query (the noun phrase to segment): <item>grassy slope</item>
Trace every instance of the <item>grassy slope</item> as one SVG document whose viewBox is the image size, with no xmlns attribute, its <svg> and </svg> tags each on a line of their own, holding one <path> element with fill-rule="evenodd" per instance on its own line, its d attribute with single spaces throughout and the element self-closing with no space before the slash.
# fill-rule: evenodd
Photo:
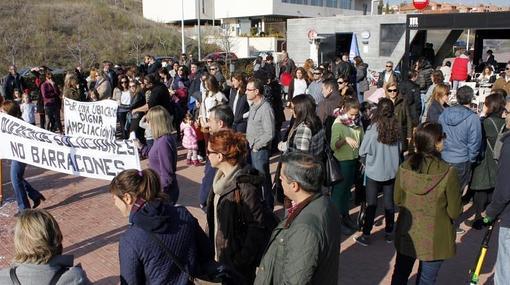
<svg viewBox="0 0 510 285">
<path fill-rule="evenodd" d="M 180 51 L 180 34 L 175 27 L 143 19 L 141 0 L 136 0 L 10 0 L 0 2 L 0 61 L 0 74 L 5 74 L 8 65 L 14 60 L 19 67 L 29 67 L 43 64 L 56 67 L 70 68 L 78 64 L 80 57 L 83 67 L 89 67 L 92 63 L 110 60 L 116 63 L 133 64 L 142 59 L 144 54 L 165 55 L 177 55 Z M 187 50 L 196 50 L 196 42 L 187 40 Z"/>
</svg>

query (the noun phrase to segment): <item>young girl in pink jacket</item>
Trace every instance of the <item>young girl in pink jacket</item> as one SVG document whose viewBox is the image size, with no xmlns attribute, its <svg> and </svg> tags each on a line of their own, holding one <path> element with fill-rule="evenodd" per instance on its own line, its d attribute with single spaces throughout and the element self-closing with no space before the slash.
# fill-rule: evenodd
<svg viewBox="0 0 510 285">
<path fill-rule="evenodd" d="M 193 127 L 193 118 L 191 114 L 187 113 L 183 121 L 180 126 L 180 128 L 182 135 L 182 146 L 187 149 L 187 164 L 190 165 L 199 166 L 200 164 L 197 158 L 198 143 L 197 142 L 197 135 L 195 130 Z"/>
</svg>

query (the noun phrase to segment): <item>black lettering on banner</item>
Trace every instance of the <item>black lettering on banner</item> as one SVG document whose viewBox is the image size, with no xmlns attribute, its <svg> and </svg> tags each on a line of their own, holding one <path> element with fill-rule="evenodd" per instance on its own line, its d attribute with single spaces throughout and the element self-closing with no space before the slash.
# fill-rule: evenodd
<svg viewBox="0 0 510 285">
<path fill-rule="evenodd" d="M 31 146 L 32 161 L 35 163 L 40 163 L 39 152 L 38 148 L 34 146 Z"/>
<path fill-rule="evenodd" d="M 114 176 L 118 173 L 115 172 L 112 172 L 111 169 L 111 164 L 114 162 L 110 159 L 104 159 L 105 173 L 107 174 L 105 175 Z"/>
<path fill-rule="evenodd" d="M 15 157 L 22 158 L 20 159 L 25 159 L 25 154 L 24 147 L 21 143 L 11 142 L 10 142 L 12 154 Z"/>
<path fill-rule="evenodd" d="M 78 170 L 79 172 L 83 172 L 84 170 L 84 168 L 79 166 L 78 161 L 78 159 L 82 160 L 82 157 L 79 155 L 75 155 L 75 157 L 76 165 L 78 166 Z"/>
<path fill-rule="evenodd" d="M 93 162 L 94 168 L 94 172 L 97 173 L 99 172 L 99 169 L 101 169 L 101 172 L 104 173 L 105 173 L 105 169 L 104 162 L 102 159 L 100 160 L 99 161 L 93 158 L 91 158 Z"/>
<path fill-rule="evenodd" d="M 65 163 L 64 153 L 60 151 L 58 151 L 57 154 L 57 159 L 58 167 L 62 169 L 67 169 L 64 163 Z"/>
<path fill-rule="evenodd" d="M 85 171 L 88 173 L 94 173 L 94 169 L 93 165 L 92 160 L 90 157 L 84 156 L 83 158 L 82 156 L 83 165 L 84 163 Z"/>
<path fill-rule="evenodd" d="M 115 160 L 114 163 L 115 167 L 118 171 L 117 174 L 124 170 L 125 170 L 125 165 L 123 161 L 119 160 Z"/>
<path fill-rule="evenodd" d="M 48 161 L 51 165 L 52 167 L 57 168 L 56 164 L 55 163 L 55 150 L 50 150 L 52 149 L 48 150 Z"/>
</svg>

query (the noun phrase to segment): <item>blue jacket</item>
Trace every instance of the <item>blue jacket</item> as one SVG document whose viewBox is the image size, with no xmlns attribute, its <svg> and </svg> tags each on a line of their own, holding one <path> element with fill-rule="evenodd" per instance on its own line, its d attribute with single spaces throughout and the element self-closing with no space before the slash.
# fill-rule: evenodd
<svg viewBox="0 0 510 285">
<path fill-rule="evenodd" d="M 395 178 L 401 161 L 401 142 L 391 145 L 384 144 L 378 141 L 378 133 L 376 124 L 372 124 L 367 129 L 359 149 L 359 155 L 365 159 L 365 166 L 366 164 L 365 173 L 370 179 L 381 182 L 387 181 Z"/>
<path fill-rule="evenodd" d="M 172 252 L 193 276 L 198 273 L 198 265 L 212 259 L 212 248 L 208 239 L 195 218 L 183 207 L 176 207 L 162 201 L 153 201 L 145 204 L 137 211 L 131 213 L 130 218 L 131 225 L 123 234 L 120 239 L 119 246 L 120 272 L 121 284 L 188 284 L 188 275 L 180 270 L 157 242 L 152 239 L 148 232 L 154 233 Z"/>
<path fill-rule="evenodd" d="M 473 111 L 462 105 L 457 105 L 452 107 L 445 109 L 439 117 L 439 123 L 442 125 L 443 131 L 446 135 L 446 138 L 444 142 L 444 148 L 442 152 L 442 157 L 446 162 L 451 163 L 475 162 L 480 149 L 482 137 L 482 131 L 480 119 Z"/>
</svg>

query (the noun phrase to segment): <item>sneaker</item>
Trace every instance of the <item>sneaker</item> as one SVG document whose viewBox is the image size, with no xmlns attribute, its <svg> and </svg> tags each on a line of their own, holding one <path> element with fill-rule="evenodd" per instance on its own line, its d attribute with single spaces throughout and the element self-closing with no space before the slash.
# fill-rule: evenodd
<svg viewBox="0 0 510 285">
<path fill-rule="evenodd" d="M 369 246 L 370 242 L 370 240 L 369 236 L 365 235 L 359 235 L 361 236 L 353 237 L 353 239 L 354 241 L 359 244 L 366 247 Z"/>
<path fill-rule="evenodd" d="M 389 244 L 393 242 L 393 235 L 390 233 L 386 233 L 384 239 L 386 242 L 387 243 Z"/>
<path fill-rule="evenodd" d="M 193 160 L 192 163 L 193 166 L 201 166 L 201 164 L 199 160 Z"/>
<path fill-rule="evenodd" d="M 201 162 L 205 162 L 205 158 L 202 156 L 201 155 L 197 155 L 197 159 Z"/>
<path fill-rule="evenodd" d="M 192 165 L 193 164 L 191 159 L 187 159 L 186 162 L 187 165 Z"/>
<path fill-rule="evenodd" d="M 459 227 L 457 227 L 456 230 L 456 234 L 464 234 L 465 232 L 465 230 Z"/>
</svg>

